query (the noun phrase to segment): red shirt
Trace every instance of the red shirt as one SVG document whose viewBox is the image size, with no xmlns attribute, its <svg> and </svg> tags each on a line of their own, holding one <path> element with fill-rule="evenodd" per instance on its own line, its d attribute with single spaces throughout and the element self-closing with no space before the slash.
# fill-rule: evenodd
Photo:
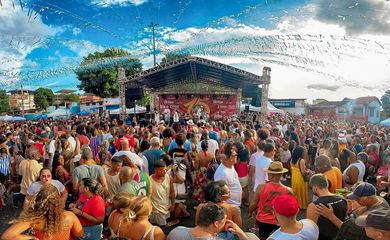
<svg viewBox="0 0 390 240">
<path fill-rule="evenodd" d="M 88 199 L 85 195 L 86 194 L 81 194 L 77 202 L 77 205 L 79 209 L 88 214 L 97 218 L 100 217 L 104 217 L 105 215 L 105 202 L 101 196 L 97 194 Z M 83 217 L 80 217 L 79 219 L 82 225 L 85 226 L 91 226 L 95 225 L 94 223 L 88 220 Z"/>
<path fill-rule="evenodd" d="M 41 156 L 45 157 L 44 154 L 43 150 L 44 144 L 42 142 L 38 141 L 36 141 L 34 145 L 38 150 Z"/>
<path fill-rule="evenodd" d="M 268 182 L 265 185 L 262 192 L 259 195 L 258 212 L 256 218 L 259 222 L 276 225 L 278 224 L 278 222 L 273 213 L 272 200 L 279 195 L 288 194 L 288 189 L 287 187 L 280 184 L 276 184 Z"/>
</svg>

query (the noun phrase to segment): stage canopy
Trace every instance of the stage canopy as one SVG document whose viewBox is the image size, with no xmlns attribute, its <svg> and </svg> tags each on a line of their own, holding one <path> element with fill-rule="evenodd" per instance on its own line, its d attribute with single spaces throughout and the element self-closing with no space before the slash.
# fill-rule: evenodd
<svg viewBox="0 0 390 240">
<path fill-rule="evenodd" d="M 150 89 L 156 89 L 184 81 L 193 82 L 202 82 L 202 81 L 214 83 L 224 87 L 236 89 L 240 88 L 243 89 L 245 84 L 254 84 L 259 85 L 263 83 L 262 77 L 246 71 L 227 65 L 199 57 L 188 57 L 175 60 L 155 67 L 142 72 L 133 76 L 126 81 L 127 84 L 137 85 L 141 87 L 146 87 Z"/>
</svg>

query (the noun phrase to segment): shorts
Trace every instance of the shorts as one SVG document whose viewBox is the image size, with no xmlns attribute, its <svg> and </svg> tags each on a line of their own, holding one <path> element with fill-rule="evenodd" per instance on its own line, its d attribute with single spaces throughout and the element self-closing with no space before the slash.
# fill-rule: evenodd
<svg viewBox="0 0 390 240">
<path fill-rule="evenodd" d="M 247 176 L 240 178 L 239 179 L 240 184 L 242 188 L 244 188 L 248 186 L 248 182 L 249 182 L 248 178 L 248 174 Z"/>
<path fill-rule="evenodd" d="M 164 226 L 168 223 L 167 222 L 166 220 L 170 217 L 170 213 L 165 214 L 157 212 L 152 212 L 150 219 L 149 219 L 152 224 L 155 224 L 159 226 Z"/>
<path fill-rule="evenodd" d="M 259 237 L 262 238 L 267 238 L 274 232 L 278 229 L 279 229 L 279 225 L 269 224 L 257 221 L 257 224 L 259 228 Z"/>
</svg>

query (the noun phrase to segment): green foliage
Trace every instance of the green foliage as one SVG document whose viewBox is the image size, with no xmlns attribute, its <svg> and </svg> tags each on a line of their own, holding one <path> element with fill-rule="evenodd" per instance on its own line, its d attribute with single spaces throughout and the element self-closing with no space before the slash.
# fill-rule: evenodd
<svg viewBox="0 0 390 240">
<path fill-rule="evenodd" d="M 70 102 L 79 102 L 80 98 L 80 96 L 74 93 L 70 93 L 72 94 L 66 94 L 63 98 L 65 101 Z"/>
<path fill-rule="evenodd" d="M 142 106 L 146 106 L 146 105 L 150 104 L 150 94 L 146 92 L 145 91 L 144 96 L 142 99 L 138 100 L 136 100 L 136 105 Z"/>
<path fill-rule="evenodd" d="M 52 90 L 51 89 L 43 88 L 38 88 L 34 93 L 34 102 L 38 110 L 44 110 L 55 102 L 55 96 Z"/>
<path fill-rule="evenodd" d="M 163 57 L 160 64 L 162 64 L 173 61 L 177 59 L 188 57 L 190 57 L 190 54 L 182 54 L 166 53 L 164 59 Z"/>
<path fill-rule="evenodd" d="M 386 115 L 385 118 L 389 118 L 390 116 L 390 90 L 387 90 L 383 96 L 381 98 L 382 105 L 385 115 Z"/>
<path fill-rule="evenodd" d="M 120 49 L 111 48 L 106 50 L 103 52 L 96 52 L 85 57 L 83 61 L 80 65 L 79 71 L 76 71 L 77 77 L 81 82 L 79 89 L 83 90 L 87 93 L 91 93 L 97 96 L 105 98 L 108 97 L 117 97 L 119 94 L 119 88 L 117 82 L 117 69 L 120 67 L 124 67 L 126 76 L 130 76 L 142 71 L 142 63 L 137 59 L 131 57 L 131 54 L 124 50 Z M 84 65 L 90 64 L 97 60 L 104 58 L 113 58 L 116 57 L 129 57 L 128 60 L 103 68 L 88 72 L 81 70 Z"/>
<path fill-rule="evenodd" d="M 8 112 L 10 108 L 8 95 L 7 95 L 5 90 L 0 90 L 0 113 Z"/>
</svg>

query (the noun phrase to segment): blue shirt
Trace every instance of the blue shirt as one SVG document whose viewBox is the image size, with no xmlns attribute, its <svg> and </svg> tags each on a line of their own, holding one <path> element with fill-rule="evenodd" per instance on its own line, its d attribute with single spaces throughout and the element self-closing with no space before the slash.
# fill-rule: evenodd
<svg viewBox="0 0 390 240">
<path fill-rule="evenodd" d="M 10 156 L 7 154 L 6 154 L 3 159 L 3 156 L 0 156 L 0 173 L 1 173 L 7 176 L 10 174 L 10 164 L 9 160 Z"/>
<path fill-rule="evenodd" d="M 187 139 L 184 144 L 184 149 L 188 151 L 192 151 L 192 146 L 191 142 Z M 168 148 L 168 152 L 170 152 L 172 149 L 177 148 L 178 145 L 177 144 L 175 140 L 172 140 Z"/>
</svg>

